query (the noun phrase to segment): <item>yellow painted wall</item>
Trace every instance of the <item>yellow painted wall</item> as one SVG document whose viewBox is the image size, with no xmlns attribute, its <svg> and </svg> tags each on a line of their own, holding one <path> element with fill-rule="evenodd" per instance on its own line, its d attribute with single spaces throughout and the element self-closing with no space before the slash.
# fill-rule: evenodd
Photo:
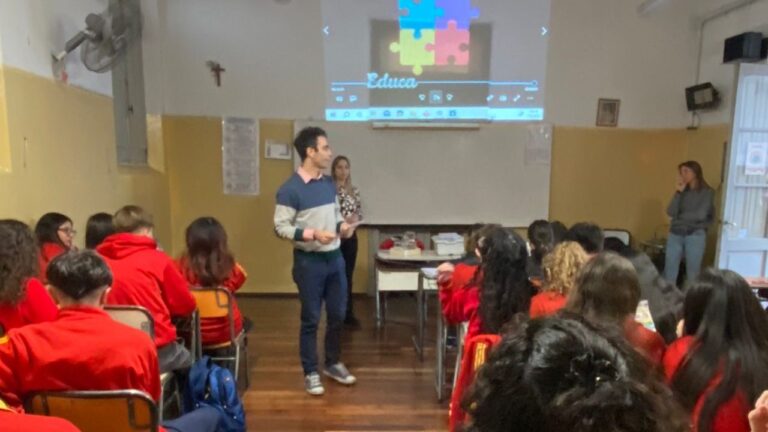
<svg viewBox="0 0 768 432">
<path fill-rule="evenodd" d="M 172 215 L 174 253 L 179 254 L 184 248 L 184 229 L 196 218 L 202 216 L 214 216 L 222 222 L 229 233 L 230 245 L 238 260 L 247 270 L 249 278 L 242 292 L 295 293 L 296 289 L 291 278 L 292 248 L 289 242 L 276 238 L 273 229 L 273 217 L 276 190 L 292 173 L 293 165 L 291 160 L 274 160 L 264 158 L 264 147 L 266 139 L 291 144 L 293 137 L 293 122 L 286 120 L 260 120 L 260 195 L 252 197 L 224 195 L 221 170 L 221 118 L 183 117 L 164 117 L 162 129 L 167 152 L 167 166 L 169 178 Z M 357 287 L 364 289 L 366 275 L 365 263 L 361 263 L 361 268 L 356 274 Z M 360 251 L 367 251 L 367 237 L 361 232 Z"/>
<path fill-rule="evenodd" d="M 8 131 L 7 110 L 4 72 L 2 67 L 0 64 L 0 173 L 9 171 L 11 164 L 11 155 Z"/>
<path fill-rule="evenodd" d="M 0 92 L 0 107 L 7 107 L 7 127 L 2 124 L 3 112 L 0 108 L 0 150 L 3 142 L 3 134 L 7 133 L 11 159 L 9 172 L 0 172 L 0 218 L 17 218 L 32 225 L 39 216 L 48 211 L 57 211 L 71 216 L 79 233 L 77 242 L 82 245 L 86 219 L 90 214 L 100 211 L 114 212 L 120 206 L 131 203 L 143 206 L 153 213 L 157 226 L 156 235 L 163 246 L 170 244 L 170 210 L 167 178 L 153 169 L 126 169 L 117 167 L 112 104 L 112 99 L 5 66 L 0 71 L 5 83 L 5 99 Z"/>
<path fill-rule="evenodd" d="M 619 228 L 628 229 L 636 240 L 644 241 L 653 237 L 654 233 L 665 236 L 668 222 L 665 212 L 667 204 L 673 193 L 678 164 L 686 158 L 687 152 L 686 136 L 684 130 L 660 130 L 592 129 L 556 127 L 553 141 L 550 204 L 550 216 L 568 225 L 581 221 L 592 221 L 605 228 Z"/>
</svg>

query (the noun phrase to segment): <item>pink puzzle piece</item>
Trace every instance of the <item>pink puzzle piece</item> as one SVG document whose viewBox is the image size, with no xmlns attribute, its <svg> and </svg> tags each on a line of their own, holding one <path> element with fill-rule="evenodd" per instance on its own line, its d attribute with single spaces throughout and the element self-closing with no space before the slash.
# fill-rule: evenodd
<svg viewBox="0 0 768 432">
<path fill-rule="evenodd" d="M 426 50 L 434 52 L 435 56 L 435 65 L 456 65 L 463 66 L 469 64 L 470 55 L 469 51 L 470 33 L 468 29 L 457 29 L 457 21 L 449 21 L 447 29 L 443 30 L 439 29 L 435 31 L 435 44 L 426 44 Z"/>
</svg>

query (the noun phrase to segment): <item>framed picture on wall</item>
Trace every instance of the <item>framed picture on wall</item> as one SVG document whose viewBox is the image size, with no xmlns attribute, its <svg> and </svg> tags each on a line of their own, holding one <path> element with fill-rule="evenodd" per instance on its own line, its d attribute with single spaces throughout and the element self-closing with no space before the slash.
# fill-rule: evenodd
<svg viewBox="0 0 768 432">
<path fill-rule="evenodd" d="M 611 99 L 599 98 L 598 104 L 596 122 L 596 126 L 607 127 L 617 127 L 619 116 L 620 100 L 616 99 Z"/>
</svg>

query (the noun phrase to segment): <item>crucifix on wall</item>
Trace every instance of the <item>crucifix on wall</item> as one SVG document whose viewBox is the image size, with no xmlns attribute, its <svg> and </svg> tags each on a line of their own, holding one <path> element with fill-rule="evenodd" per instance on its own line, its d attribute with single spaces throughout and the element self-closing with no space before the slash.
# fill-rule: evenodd
<svg viewBox="0 0 768 432">
<path fill-rule="evenodd" d="M 221 74 L 227 70 L 219 64 L 220 63 L 210 60 L 206 62 L 206 63 L 215 79 L 217 87 L 221 87 Z"/>
</svg>

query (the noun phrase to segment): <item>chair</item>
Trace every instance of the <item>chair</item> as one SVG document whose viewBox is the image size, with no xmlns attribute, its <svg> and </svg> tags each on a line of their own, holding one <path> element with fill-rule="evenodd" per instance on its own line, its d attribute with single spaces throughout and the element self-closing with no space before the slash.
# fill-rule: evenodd
<svg viewBox="0 0 768 432">
<path fill-rule="evenodd" d="M 112 318 L 112 319 L 128 326 L 146 332 L 154 341 L 154 321 L 152 316 L 146 308 L 139 306 L 119 306 L 107 305 L 104 309 Z"/>
<path fill-rule="evenodd" d="M 604 238 L 616 238 L 623 242 L 627 246 L 631 246 L 631 235 L 628 230 L 620 229 L 605 229 L 604 232 Z"/>
<path fill-rule="evenodd" d="M 208 345 L 202 344 L 202 349 L 208 351 L 226 349 L 233 349 L 235 353 L 231 356 L 225 356 L 217 355 L 210 358 L 215 361 L 226 361 L 230 363 L 234 362 L 233 376 L 237 382 L 240 368 L 241 351 L 245 351 L 244 359 L 245 371 L 245 388 L 249 387 L 248 359 L 247 350 L 247 339 L 244 331 L 241 330 L 239 334 L 235 334 L 235 325 L 233 313 L 233 308 L 234 298 L 232 294 L 229 290 L 220 287 L 212 288 L 206 288 L 196 287 L 191 289 L 191 292 L 196 301 L 200 320 L 208 318 L 228 318 L 230 340 L 224 343 Z"/>
<path fill-rule="evenodd" d="M 500 342 L 501 338 L 499 335 L 489 334 L 480 334 L 470 339 L 465 345 L 460 368 L 457 373 L 458 377 L 454 385 L 449 412 L 449 431 L 457 431 L 463 423 L 466 415 L 461 406 L 461 403 L 465 392 L 472 383 L 478 369 L 484 364 L 491 349 Z"/>
<path fill-rule="evenodd" d="M 128 326 L 146 332 L 154 341 L 154 320 L 150 312 L 145 308 L 140 306 L 126 305 L 117 306 L 111 305 L 107 305 L 104 309 L 112 318 L 112 319 Z M 164 412 L 166 399 L 172 399 L 176 404 L 180 413 L 183 408 L 181 402 L 180 386 L 173 373 L 166 372 L 160 375 L 162 393 L 159 405 L 160 416 L 162 419 Z M 166 398 L 166 388 L 169 384 L 173 384 L 171 394 Z"/>
<path fill-rule="evenodd" d="M 27 413 L 39 415 L 60 417 L 70 421 L 83 432 L 155 432 L 159 430 L 159 422 L 158 409 L 151 397 L 143 392 L 135 390 L 114 390 L 110 391 L 79 391 L 45 392 L 33 393 L 25 400 L 25 409 Z"/>
</svg>

